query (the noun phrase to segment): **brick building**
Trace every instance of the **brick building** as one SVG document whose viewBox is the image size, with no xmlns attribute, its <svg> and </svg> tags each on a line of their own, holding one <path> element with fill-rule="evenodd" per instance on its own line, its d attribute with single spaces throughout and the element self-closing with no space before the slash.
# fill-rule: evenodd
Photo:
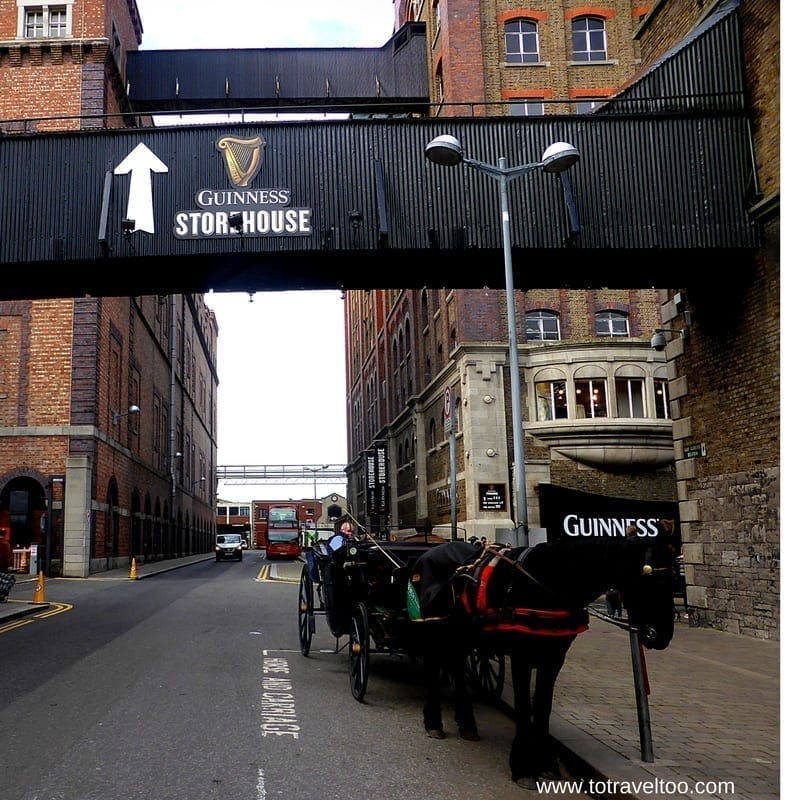
<svg viewBox="0 0 800 800">
<path fill-rule="evenodd" d="M 532 289 L 516 292 L 515 304 L 522 380 L 528 520 L 537 526 L 537 485 L 545 483 L 609 495 L 678 500 L 691 617 L 697 623 L 767 638 L 779 637 L 779 137 L 779 6 L 774 0 L 698 3 L 691 0 L 660 0 L 644 4 L 471 0 L 405 0 L 397 3 L 397 24 L 423 20 L 427 25 L 433 113 L 442 116 L 541 115 L 591 112 L 609 98 L 625 97 L 627 88 L 707 28 L 720 65 L 745 64 L 757 170 L 748 189 L 753 217 L 763 224 L 764 242 L 747 273 L 706 288 L 687 286 L 651 291 L 566 290 Z M 421 520 L 447 525 L 451 512 L 451 458 L 441 400 L 446 386 L 455 387 L 457 524 L 466 535 L 504 535 L 519 515 L 508 503 L 488 509 L 481 495 L 484 486 L 501 486 L 506 494 L 513 483 L 505 317 L 502 298 L 494 291 L 350 291 L 346 304 L 351 502 L 362 514 L 371 511 L 364 469 L 369 453 L 386 453 L 390 501 L 373 519 L 375 526 L 403 527 Z M 587 421 L 577 395 L 587 378 L 601 383 L 608 395 L 603 415 Z M 568 398 L 562 419 L 548 420 L 546 389 L 562 386 Z M 637 413 L 625 404 L 626 382 L 641 380 L 647 396 Z M 626 323 L 624 338 L 605 337 L 601 321 L 616 313 Z M 661 325 L 667 329 L 662 353 L 650 349 L 650 334 Z M 550 341 L 543 329 L 547 323 L 558 327 Z"/>
<path fill-rule="evenodd" d="M 48 574 L 75 576 L 129 564 L 131 557 L 148 560 L 211 550 L 215 518 L 213 505 L 216 468 L 216 320 L 199 295 L 29 300 L 0 300 L 0 526 L 11 528 L 13 543 L 23 549 L 36 544 L 39 566 Z M 125 52 L 138 48 L 142 31 L 136 3 L 117 0 L 67 1 L 53 5 L 0 4 L 0 115 L 4 132 L 40 132 L 122 125 L 126 108 L 123 75 Z"/>
<path fill-rule="evenodd" d="M 667 327 L 684 328 L 690 323 L 691 333 L 687 341 L 679 337 L 667 344 L 668 366 L 675 407 L 673 414 L 677 479 L 690 613 L 700 623 L 758 637 L 779 639 L 780 621 L 780 120 L 779 102 L 780 6 L 778 0 L 750 0 L 704 5 L 686 0 L 657 3 L 636 33 L 645 63 L 655 62 L 665 50 L 681 42 L 716 11 L 728 12 L 743 56 L 757 170 L 750 187 L 750 214 L 762 224 L 763 243 L 747 269 L 704 290 L 688 285 L 663 292 L 663 318 Z"/>
<path fill-rule="evenodd" d="M 391 507 L 378 517 L 377 524 L 402 529 L 425 519 L 442 526 L 452 520 L 451 453 L 441 413 L 444 387 L 451 386 L 455 402 L 457 522 L 463 534 L 508 539 L 522 513 L 513 507 L 512 413 L 508 369 L 508 318 L 504 291 L 430 289 L 423 291 L 349 292 L 346 305 L 351 426 L 350 447 L 355 463 L 352 501 L 360 494 L 362 512 L 369 510 L 360 455 L 376 442 L 385 442 L 389 463 Z M 650 347 L 651 332 L 660 324 L 657 291 L 646 288 L 623 291 L 547 290 L 547 277 L 536 278 L 539 289 L 517 290 L 515 304 L 524 411 L 527 517 L 531 527 L 539 527 L 538 485 L 543 482 L 601 495 L 667 501 L 676 500 L 665 358 Z M 638 46 L 631 33 L 647 10 L 626 0 L 590 7 L 572 2 L 446 2 L 442 0 L 405 0 L 396 4 L 396 28 L 408 22 L 425 22 L 429 48 L 430 93 L 437 116 L 533 116 L 587 113 L 621 88 L 639 65 Z M 487 508 L 486 487 L 503 494 L 502 507 Z M 539 277 L 557 266 L 544 263 L 536 267 Z M 594 392 L 602 396 L 602 402 L 585 401 Z"/>
<path fill-rule="evenodd" d="M 436 112 L 443 116 L 486 115 L 534 115 L 587 112 L 618 91 L 640 65 L 639 44 L 632 34 L 653 4 L 616 0 L 591 5 L 571 0 L 404 0 L 396 3 L 396 26 L 411 21 L 423 21 L 427 26 L 430 56 L 431 98 L 440 104 Z"/>
</svg>

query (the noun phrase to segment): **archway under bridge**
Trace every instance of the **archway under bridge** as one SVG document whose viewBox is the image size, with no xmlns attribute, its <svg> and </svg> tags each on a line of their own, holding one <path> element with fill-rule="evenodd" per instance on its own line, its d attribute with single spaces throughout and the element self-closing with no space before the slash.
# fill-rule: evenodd
<svg viewBox="0 0 800 800">
<path fill-rule="evenodd" d="M 452 288 L 505 287 L 499 193 L 494 181 L 468 166 L 442 167 L 425 160 L 425 145 L 442 132 L 458 136 L 471 157 L 493 165 L 504 156 L 510 166 L 537 162 L 552 141 L 570 141 L 582 156 L 567 172 L 574 206 L 570 214 L 562 178 L 536 169 L 509 186 L 515 286 L 519 289 L 562 286 L 575 288 L 659 286 L 715 283 L 710 265 L 724 259 L 729 275 L 745 268 L 758 244 L 758 227 L 747 214 L 746 186 L 753 169 L 746 115 L 707 113 L 529 118 L 347 120 L 224 124 L 4 136 L 0 141 L 0 167 L 8 190 L 0 194 L 0 264 L 4 265 L 0 298 L 26 298 L 285 290 L 447 287 Z M 235 143 L 252 142 L 261 160 L 245 183 L 227 158 Z"/>
</svg>

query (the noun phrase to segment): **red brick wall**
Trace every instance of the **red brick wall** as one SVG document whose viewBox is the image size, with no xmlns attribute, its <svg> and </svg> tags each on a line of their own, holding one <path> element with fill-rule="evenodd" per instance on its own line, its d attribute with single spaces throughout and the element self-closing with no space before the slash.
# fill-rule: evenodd
<svg viewBox="0 0 800 800">
<path fill-rule="evenodd" d="M 531 0 L 440 0 L 442 30 L 431 42 L 432 61 L 434 65 L 441 60 L 445 102 L 466 104 L 442 109 L 442 115 L 504 115 L 508 113 L 502 101 L 512 98 L 526 98 L 561 101 L 545 106 L 546 113 L 561 113 L 575 110 L 569 100 L 604 97 L 618 90 L 639 66 L 638 45 L 633 39 L 633 31 L 643 10 L 629 0 L 613 0 L 592 4 L 570 0 L 547 2 Z M 593 63 L 571 63 L 571 19 L 584 13 L 606 18 L 608 61 Z M 538 22 L 540 43 L 540 64 L 505 64 L 504 22 L 525 15 Z M 430 36 L 435 29 L 431 2 L 425 5 Z M 435 86 L 431 85 L 431 96 L 436 97 Z"/>
<path fill-rule="evenodd" d="M 762 198 L 752 197 L 754 215 L 764 224 L 764 245 L 752 260 L 723 265 L 727 279 L 705 289 L 689 287 L 686 293 L 692 320 L 690 340 L 672 367 L 673 376 L 686 383 L 686 395 L 680 399 L 680 421 L 676 423 L 677 471 L 690 612 L 697 622 L 763 638 L 780 638 L 780 354 L 779 93 L 780 8 L 777 0 L 745 0 L 739 10 L 743 26 L 748 102 L 752 108 L 755 149 Z M 675 0 L 660 5 L 641 30 L 641 51 L 648 62 L 682 38 L 713 6 L 700 6 L 692 0 Z M 680 458 L 686 443 L 704 443 L 708 455 L 697 458 Z"/>
</svg>

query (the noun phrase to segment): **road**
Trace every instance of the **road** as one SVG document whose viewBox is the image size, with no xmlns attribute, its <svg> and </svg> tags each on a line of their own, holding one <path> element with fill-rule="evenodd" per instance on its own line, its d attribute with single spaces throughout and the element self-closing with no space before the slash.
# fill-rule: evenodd
<svg viewBox="0 0 800 800">
<path fill-rule="evenodd" d="M 366 701 L 358 704 L 350 693 L 347 652 L 339 652 L 321 616 L 308 658 L 299 652 L 297 617 L 297 584 L 263 579 L 263 554 L 250 551 L 241 563 L 208 561 L 141 581 L 48 579 L 47 592 L 53 614 L 0 630 L 0 796 L 17 800 L 221 800 L 322 800 L 380 798 L 384 800 L 509 800 L 533 796 L 511 782 L 506 762 L 512 735 L 511 720 L 498 708 L 477 704 L 481 742 L 466 742 L 453 735 L 440 742 L 427 739 L 422 728 L 423 689 L 418 665 L 401 656 L 376 655 L 371 661 Z M 538 796 L 584 797 L 564 791 Z M 447 726 L 453 709 L 445 708 Z"/>
</svg>

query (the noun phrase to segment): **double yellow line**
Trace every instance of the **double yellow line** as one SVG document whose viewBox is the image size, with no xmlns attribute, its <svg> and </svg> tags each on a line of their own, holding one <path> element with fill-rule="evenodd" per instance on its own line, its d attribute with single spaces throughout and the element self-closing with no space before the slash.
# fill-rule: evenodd
<svg viewBox="0 0 800 800">
<path fill-rule="evenodd" d="M 9 621 L 9 622 L 0 626 L 0 634 L 8 632 L 12 630 L 20 628 L 37 620 L 45 619 L 70 610 L 74 607 L 70 604 L 62 603 L 49 603 L 47 607 L 40 612 L 31 614 L 24 617 Z"/>
<path fill-rule="evenodd" d="M 255 581 L 265 582 L 269 580 L 270 564 L 266 564 L 261 567 Z"/>
</svg>

